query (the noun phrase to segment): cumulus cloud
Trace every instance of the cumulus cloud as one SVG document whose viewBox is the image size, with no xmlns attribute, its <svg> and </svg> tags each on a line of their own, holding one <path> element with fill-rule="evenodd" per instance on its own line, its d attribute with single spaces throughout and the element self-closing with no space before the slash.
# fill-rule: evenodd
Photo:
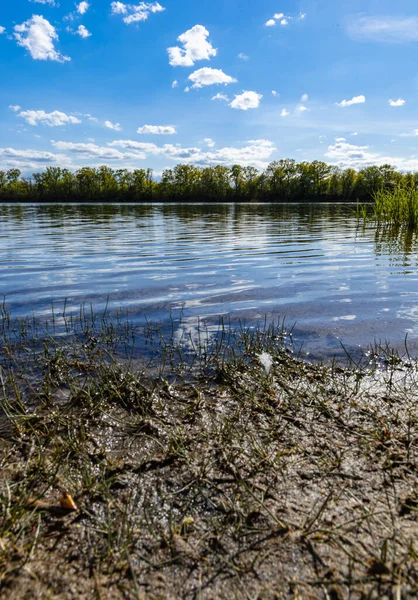
<svg viewBox="0 0 418 600">
<path fill-rule="evenodd" d="M 403 105 L 407 102 L 404 99 L 400 98 L 396 101 L 391 99 L 389 101 L 389 105 L 392 107 L 398 107 L 405 106 Z"/>
<path fill-rule="evenodd" d="M 368 166 L 390 164 L 402 171 L 413 171 L 418 169 L 418 160 L 416 157 L 408 158 L 403 158 L 386 156 L 376 153 L 370 151 L 369 146 L 359 146 L 343 142 L 338 142 L 328 147 L 325 157 L 331 159 L 333 163 L 342 168 L 349 168 L 360 169 Z"/>
<path fill-rule="evenodd" d="M 47 20 L 43 17 L 39 15 L 34 15 L 23 23 L 14 27 L 14 36 L 19 46 L 26 48 L 34 60 L 50 60 L 60 62 L 70 61 L 69 57 L 64 56 L 55 49 L 54 42 L 59 40 L 55 27 Z"/>
<path fill-rule="evenodd" d="M 84 25 L 79 25 L 79 26 L 75 33 L 78 34 L 81 38 L 85 39 L 91 36 L 92 34 L 88 31 Z"/>
<path fill-rule="evenodd" d="M 146 21 L 150 14 L 154 14 L 160 12 L 162 12 L 166 9 L 157 2 L 151 3 L 141 2 L 137 5 L 123 3 L 118 1 L 111 2 L 111 10 L 112 14 L 119 14 L 124 15 L 123 20 L 126 24 L 129 24 L 137 22 Z"/>
<path fill-rule="evenodd" d="M 105 123 L 105 127 L 116 131 L 121 131 L 122 129 L 119 123 L 116 123 L 114 124 L 108 120 L 106 120 Z"/>
<path fill-rule="evenodd" d="M 289 115 L 290 114 L 285 108 L 283 109 L 282 110 L 280 114 L 281 117 L 285 117 Z"/>
<path fill-rule="evenodd" d="M 57 141 L 51 141 L 53 146 L 62 151 L 68 151 L 77 155 L 82 158 L 87 159 L 97 158 L 109 160 L 144 159 L 146 155 L 142 152 L 121 152 L 112 148 L 106 147 L 102 147 L 92 143 L 77 143 Z"/>
<path fill-rule="evenodd" d="M 289 22 L 293 20 L 302 20 L 306 18 L 306 13 L 300 13 L 298 17 L 287 16 L 283 13 L 275 13 L 273 18 L 269 19 L 265 24 L 266 27 L 274 27 L 278 22 L 281 26 L 285 26 L 289 25 Z"/>
<path fill-rule="evenodd" d="M 206 145 L 210 148 L 212 148 L 216 145 L 214 141 L 210 138 L 206 138 L 203 140 Z"/>
<path fill-rule="evenodd" d="M 194 66 L 195 62 L 201 60 L 208 60 L 217 55 L 217 51 L 208 40 L 209 34 L 208 30 L 203 25 L 196 25 L 181 35 L 176 39 L 183 45 L 183 48 L 177 46 L 168 48 L 169 62 L 171 66 L 183 66 L 187 67 Z"/>
<path fill-rule="evenodd" d="M 188 78 L 193 84 L 192 88 L 200 88 L 205 86 L 221 84 L 227 85 L 238 81 L 236 79 L 226 74 L 220 69 L 216 69 L 205 67 L 192 73 Z"/>
<path fill-rule="evenodd" d="M 366 99 L 364 95 L 354 97 L 350 100 L 344 100 L 339 103 L 335 103 L 339 106 L 342 107 L 348 107 L 352 105 L 364 103 L 366 102 Z"/>
<path fill-rule="evenodd" d="M 140 134 L 163 135 L 172 135 L 177 133 L 175 127 L 171 126 L 159 126 L 149 125 L 145 125 L 137 129 L 137 133 Z"/>
<path fill-rule="evenodd" d="M 128 5 L 118 1 L 111 2 L 111 6 L 112 14 L 126 14 L 128 11 Z"/>
<path fill-rule="evenodd" d="M 301 113 L 305 112 L 309 110 L 306 106 L 302 105 L 301 105 L 297 107 L 297 111 Z"/>
<path fill-rule="evenodd" d="M 307 102 L 309 99 L 309 95 L 305 93 L 305 94 L 302 95 L 301 100 L 303 102 Z"/>
<path fill-rule="evenodd" d="M 237 57 L 244 61 L 245 61 L 249 60 L 249 56 L 247 56 L 247 55 L 243 53 L 239 53 Z"/>
<path fill-rule="evenodd" d="M 48 113 L 42 110 L 36 111 L 32 110 L 22 111 L 17 116 L 23 118 L 26 122 L 32 126 L 36 126 L 42 124 L 51 127 L 64 126 L 70 124 L 77 124 L 81 123 L 81 120 L 74 116 L 65 114 L 65 113 L 59 111 L 55 111 Z"/>
<path fill-rule="evenodd" d="M 5 33 L 6 32 L 6 28 L 2 26 L 0 26 L 0 35 Z"/>
<path fill-rule="evenodd" d="M 234 99 L 230 104 L 231 108 L 245 111 L 249 109 L 254 109 L 258 107 L 263 96 L 253 91 L 244 91 L 242 94 L 236 95 Z"/>
<path fill-rule="evenodd" d="M 48 4 L 51 6 L 57 6 L 57 2 L 56 4 L 55 0 L 29 0 L 34 3 L 45 4 L 43 5 Z"/>
<path fill-rule="evenodd" d="M 162 156 L 175 162 L 192 163 L 201 166 L 209 166 L 215 164 L 230 165 L 237 164 L 257 166 L 259 168 L 265 168 L 268 164 L 269 159 L 276 149 L 273 143 L 266 140 L 251 140 L 242 148 L 226 147 L 214 150 L 203 151 L 201 148 L 185 148 L 180 145 L 166 144 L 162 146 L 158 146 L 154 144 L 146 144 L 129 140 L 117 140 L 108 144 L 111 147 L 115 147 L 137 151 L 145 152 L 147 154 Z"/>
<path fill-rule="evenodd" d="M 280 95 L 277 91 L 273 90 L 272 91 L 272 95 L 275 97 L 279 97 Z"/>
<path fill-rule="evenodd" d="M 212 97 L 212 100 L 221 100 L 229 102 L 229 98 L 227 95 L 220 93 L 218 93 Z"/>
<path fill-rule="evenodd" d="M 172 88 L 177 88 L 178 86 L 178 81 L 176 80 L 174 80 L 172 84 Z"/>
<path fill-rule="evenodd" d="M 79 3 L 76 8 L 77 12 L 82 15 L 86 13 L 90 6 L 89 2 L 83 1 Z"/>
<path fill-rule="evenodd" d="M 15 112 L 18 112 L 21 108 L 21 106 L 17 105 L 9 105 L 9 109 L 10 109 Z"/>
<path fill-rule="evenodd" d="M 368 40 L 386 43 L 397 43 L 414 42 L 418 41 L 418 16 L 402 18 L 391 16 L 363 16 L 358 18 L 353 18 L 348 21 L 346 27 L 348 34 L 353 38 L 359 40 Z"/>
</svg>

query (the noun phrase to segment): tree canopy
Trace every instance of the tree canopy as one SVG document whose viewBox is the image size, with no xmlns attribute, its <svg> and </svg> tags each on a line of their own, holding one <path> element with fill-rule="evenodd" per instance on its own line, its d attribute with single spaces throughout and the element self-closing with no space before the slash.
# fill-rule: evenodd
<svg viewBox="0 0 418 600">
<path fill-rule="evenodd" d="M 84 167 L 74 172 L 58 167 L 47 167 L 42 173 L 35 173 L 30 177 L 23 177 L 18 169 L 0 171 L 0 201 L 95 202 L 114 201 L 118 202 L 227 201 L 263 201 L 274 202 L 305 201 L 367 201 L 372 199 L 375 192 L 384 189 L 393 189 L 402 184 L 417 189 L 418 173 L 400 173 L 390 165 L 364 167 L 360 171 L 339 168 L 320 161 L 298 163 L 292 159 L 283 159 L 269 164 L 264 172 L 252 166 L 234 165 L 230 168 L 222 165 L 201 167 L 188 164 L 180 164 L 171 169 L 164 170 L 160 179 L 156 180 L 151 169 L 137 169 L 132 171 L 102 166 L 96 168 Z"/>
</svg>

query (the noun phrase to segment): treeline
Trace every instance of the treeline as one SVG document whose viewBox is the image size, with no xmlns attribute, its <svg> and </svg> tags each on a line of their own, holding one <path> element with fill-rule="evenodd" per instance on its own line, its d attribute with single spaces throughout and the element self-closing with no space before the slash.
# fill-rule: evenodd
<svg viewBox="0 0 418 600">
<path fill-rule="evenodd" d="M 0 171 L 0 201 L 91 202 L 119 202 L 228 201 L 245 202 L 254 200 L 272 202 L 311 201 L 370 201 L 376 191 L 406 186 L 410 189 L 418 189 L 418 173 L 400 173 L 390 165 L 370 166 L 357 171 L 350 169 L 343 169 L 318 161 L 298 163 L 290 158 L 271 163 L 264 172 L 254 167 L 235 165 L 230 168 L 225 166 L 198 167 L 191 165 L 180 164 L 171 169 L 166 169 L 158 181 L 153 176 L 152 169 L 138 169 L 131 171 L 103 166 L 96 168 L 84 167 L 75 172 L 57 167 L 47 167 L 43 173 L 35 173 L 30 177 L 23 177 L 18 169 Z"/>
</svg>

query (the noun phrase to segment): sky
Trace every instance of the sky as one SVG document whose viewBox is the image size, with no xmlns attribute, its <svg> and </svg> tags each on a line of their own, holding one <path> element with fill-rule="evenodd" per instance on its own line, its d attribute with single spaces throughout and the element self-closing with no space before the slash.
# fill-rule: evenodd
<svg viewBox="0 0 418 600">
<path fill-rule="evenodd" d="M 344 168 L 360 168 L 388 163 L 403 171 L 418 170 L 418 6 L 415 0 L 349 0 L 168 0 L 134 3 L 104 0 L 14 0 L 0 5 L 0 170 L 19 168 L 24 175 L 55 165 L 73 170 L 86 166 L 96 167 L 105 164 L 116 169 L 152 168 L 156 176 L 180 162 L 199 166 L 243 164 L 263 169 L 271 162 L 285 157 L 301 161 L 321 160 Z"/>
</svg>

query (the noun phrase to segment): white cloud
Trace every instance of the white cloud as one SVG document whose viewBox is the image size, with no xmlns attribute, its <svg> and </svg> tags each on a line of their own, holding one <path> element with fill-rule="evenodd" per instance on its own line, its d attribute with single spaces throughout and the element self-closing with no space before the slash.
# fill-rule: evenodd
<svg viewBox="0 0 418 600">
<path fill-rule="evenodd" d="M 400 134 L 400 137 L 417 137 L 418 135 L 418 129 L 416 129 L 411 133 L 404 133 Z"/>
<path fill-rule="evenodd" d="M 212 148 L 216 145 L 214 141 L 210 138 L 206 138 L 203 140 L 206 145 L 210 148 Z"/>
<path fill-rule="evenodd" d="M 306 13 L 300 13 L 298 17 L 287 16 L 283 13 L 276 13 L 272 18 L 268 20 L 265 24 L 266 27 L 274 27 L 278 22 L 282 26 L 288 26 L 291 20 L 302 20 L 306 18 Z"/>
<path fill-rule="evenodd" d="M 109 160 L 144 159 L 146 155 L 142 152 L 130 152 L 124 153 L 109 147 L 101 147 L 92 143 L 77 143 L 57 141 L 50 140 L 53 146 L 62 151 L 68 151 L 76 154 L 80 157 L 86 159 L 97 158 Z"/>
<path fill-rule="evenodd" d="M 81 120 L 74 116 L 65 114 L 65 113 L 59 111 L 55 111 L 48 113 L 42 110 L 35 111 L 33 110 L 19 112 L 18 116 L 24 119 L 29 125 L 36 126 L 40 124 L 52 127 L 63 126 L 70 124 L 77 124 L 81 123 Z"/>
<path fill-rule="evenodd" d="M 349 168 L 360 169 L 369 166 L 389 164 L 402 171 L 414 171 L 418 169 L 418 160 L 416 157 L 408 158 L 390 157 L 375 153 L 369 151 L 369 146 L 358 146 L 350 144 L 346 142 L 338 142 L 334 145 L 330 145 L 327 152 L 325 153 L 325 157 L 330 158 L 334 163 L 343 168 Z"/>
<path fill-rule="evenodd" d="M 238 55 L 238 59 L 239 57 L 240 59 L 245 61 L 249 60 L 249 56 L 247 56 L 247 55 L 243 53 L 239 53 Z"/>
<path fill-rule="evenodd" d="M 92 34 L 88 31 L 84 25 L 79 25 L 79 26 L 76 32 L 78 35 L 84 39 L 85 39 L 91 36 Z"/>
<path fill-rule="evenodd" d="M 400 107 L 402 106 L 407 102 L 403 99 L 399 98 L 399 99 L 395 101 L 391 99 L 389 101 L 389 105 L 392 107 Z"/>
<path fill-rule="evenodd" d="M 18 112 L 21 108 L 21 106 L 17 105 L 9 105 L 9 109 L 10 109 L 15 112 Z"/>
<path fill-rule="evenodd" d="M 0 35 L 5 33 L 6 32 L 6 28 L 2 26 L 0 26 Z"/>
<path fill-rule="evenodd" d="M 174 80 L 172 84 L 172 88 L 177 88 L 178 86 L 178 81 L 176 80 Z"/>
<path fill-rule="evenodd" d="M 357 104 L 365 103 L 366 99 L 364 95 L 354 97 L 350 100 L 344 100 L 341 102 L 336 104 L 341 107 L 346 107 Z"/>
<path fill-rule="evenodd" d="M 37 15 L 33 15 L 30 19 L 21 24 L 14 27 L 14 35 L 19 45 L 27 49 L 30 53 L 33 59 L 38 60 L 50 60 L 60 62 L 70 61 L 70 58 L 63 55 L 56 51 L 53 43 L 59 39 L 54 26 L 41 16 Z"/>
<path fill-rule="evenodd" d="M 282 109 L 282 110 L 280 114 L 281 117 L 285 117 L 289 115 L 290 114 L 286 109 Z"/>
<path fill-rule="evenodd" d="M 309 110 L 306 106 L 302 105 L 301 105 L 297 107 L 297 111 L 301 113 L 305 112 Z"/>
<path fill-rule="evenodd" d="M 212 85 L 223 84 L 227 85 L 238 81 L 236 79 L 226 74 L 220 69 L 215 69 L 207 67 L 204 67 L 192 73 L 188 78 L 193 84 L 192 88 L 200 88 L 206 86 Z"/>
<path fill-rule="evenodd" d="M 241 95 L 236 95 L 234 99 L 230 104 L 232 108 L 240 110 L 257 109 L 263 96 L 253 91 L 244 91 Z"/>
<path fill-rule="evenodd" d="M 112 14 L 126 14 L 128 11 L 128 6 L 123 3 L 118 1 L 115 1 L 111 3 Z"/>
<path fill-rule="evenodd" d="M 221 100 L 229 102 L 229 98 L 227 95 L 220 93 L 218 93 L 212 97 L 212 100 Z"/>
<path fill-rule="evenodd" d="M 116 123 L 114 124 L 108 120 L 106 120 L 105 123 L 105 127 L 116 131 L 121 131 L 122 129 L 119 123 Z"/>
<path fill-rule="evenodd" d="M 166 144 L 163 146 L 158 146 L 154 144 L 145 144 L 128 140 L 117 140 L 108 144 L 111 147 L 119 147 L 144 152 L 147 154 L 162 156 L 176 162 L 191 163 L 201 166 L 207 166 L 215 164 L 230 165 L 237 163 L 244 165 L 252 165 L 265 169 L 271 156 L 276 150 L 273 143 L 266 140 L 255 140 L 249 141 L 243 148 L 227 147 L 214 150 L 204 151 L 200 148 L 185 148 L 180 145 Z"/>
<path fill-rule="evenodd" d="M 334 139 L 336 140 L 334 141 L 339 142 L 344 142 L 347 140 L 343 137 L 339 137 Z"/>
<path fill-rule="evenodd" d="M 30 2 L 42 4 L 48 4 L 52 6 L 57 6 L 57 3 L 56 5 L 55 0 L 30 0 Z"/>
<path fill-rule="evenodd" d="M 363 17 L 352 19 L 347 23 L 347 31 L 349 35 L 355 39 L 362 40 L 368 40 L 386 43 L 393 43 L 414 42 L 418 41 L 418 16 L 401 18 L 390 16 L 363 16 Z"/>
<path fill-rule="evenodd" d="M 183 45 L 183 48 L 177 47 L 171 47 L 167 49 L 168 52 L 170 65 L 175 66 L 184 66 L 189 67 L 194 65 L 197 60 L 208 60 L 217 55 L 217 49 L 213 48 L 212 44 L 207 40 L 209 33 L 207 29 L 201 25 L 196 25 L 181 35 L 176 39 Z"/>
<path fill-rule="evenodd" d="M 172 135 L 177 133 L 175 127 L 171 126 L 161 126 L 145 125 L 142 127 L 138 128 L 137 133 L 140 134 L 165 135 Z"/>
<path fill-rule="evenodd" d="M 303 102 L 307 102 L 309 99 L 308 93 L 307 95 L 306 93 L 302 95 L 301 100 Z"/>
<path fill-rule="evenodd" d="M 271 92 L 274 97 L 279 97 L 280 95 L 277 91 L 273 90 L 271 91 L 273 92 Z"/>
<path fill-rule="evenodd" d="M 358 136 L 358 132 L 354 132 L 350 134 L 352 135 L 350 136 Z"/>
<path fill-rule="evenodd" d="M 0 168 L 17 168 L 23 171 L 33 170 L 43 168 L 60 162 L 69 167 L 68 160 L 65 156 L 54 154 L 49 152 L 34 150 L 17 150 L 13 148 L 0 148 Z"/>
<path fill-rule="evenodd" d="M 86 1 L 81 1 L 77 6 L 77 12 L 82 15 L 86 13 L 90 6 L 90 4 Z"/>
<path fill-rule="evenodd" d="M 120 14 L 125 15 L 123 20 L 126 24 L 130 24 L 136 22 L 146 21 L 151 13 L 153 14 L 165 11 L 165 8 L 157 2 L 151 3 L 141 2 L 137 5 L 123 3 L 118 1 L 111 2 L 111 10 L 112 14 Z"/>
</svg>

